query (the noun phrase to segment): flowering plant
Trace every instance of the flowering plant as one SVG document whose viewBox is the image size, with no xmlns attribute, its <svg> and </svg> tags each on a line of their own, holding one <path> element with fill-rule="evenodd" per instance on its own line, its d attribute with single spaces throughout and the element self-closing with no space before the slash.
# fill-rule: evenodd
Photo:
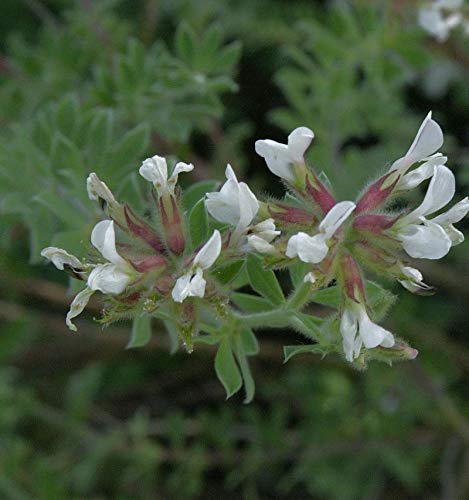
<svg viewBox="0 0 469 500">
<path fill-rule="evenodd" d="M 177 183 L 179 174 L 193 170 L 193 164 L 176 163 L 170 176 L 165 158 L 156 155 L 144 161 L 138 172 L 151 184 L 152 205 L 140 216 L 128 205 L 117 201 L 108 187 L 94 172 L 88 176 L 87 185 L 89 198 L 100 203 L 106 218 L 95 225 L 90 242 L 98 252 L 82 260 L 57 247 L 46 247 L 41 253 L 58 268 L 85 282 L 86 286 L 73 301 L 65 322 L 71 330 L 77 330 L 72 320 L 82 312 L 94 291 L 100 291 L 106 296 L 101 321 L 105 325 L 122 318 L 134 318 L 134 328 L 130 346 L 145 345 L 151 334 L 150 317 L 158 318 L 182 340 L 189 353 L 198 341 L 218 345 L 215 369 L 229 396 L 238 391 L 244 383 L 247 402 L 254 396 L 254 384 L 249 368 L 248 357 L 259 352 L 254 330 L 260 327 L 293 328 L 310 340 L 310 345 L 285 346 L 286 359 L 300 352 L 338 353 L 359 369 L 371 359 L 390 361 L 415 358 L 417 351 L 377 323 L 392 301 L 392 296 L 377 284 L 366 280 L 365 272 L 396 280 L 412 293 L 429 294 L 434 290 L 425 283 L 419 270 L 411 266 L 410 258 L 437 259 L 444 257 L 452 246 L 462 242 L 465 237 L 453 226 L 469 212 L 467 197 L 436 216 L 455 196 L 455 178 L 438 149 L 444 144 L 442 131 L 429 112 L 406 154 L 392 163 L 388 171 L 366 187 L 356 201 L 337 201 L 326 178 L 306 163 L 305 154 L 315 135 L 309 128 L 299 127 L 289 135 L 287 145 L 270 140 L 258 140 L 255 145 L 256 152 L 265 159 L 268 168 L 281 179 L 288 192 L 283 200 L 266 198 L 260 201 L 245 182 L 239 182 L 231 165 L 226 168 L 226 181 L 218 191 L 204 193 L 204 184 L 192 186 L 185 196 Z M 396 208 L 406 194 L 430 180 L 422 203 L 417 208 Z M 327 317 L 312 316 L 307 307 L 312 301 L 332 306 L 338 311 Z M 288 269 L 292 290 L 286 297 L 275 270 Z M 245 293 L 248 284 L 255 293 Z"/>
</svg>

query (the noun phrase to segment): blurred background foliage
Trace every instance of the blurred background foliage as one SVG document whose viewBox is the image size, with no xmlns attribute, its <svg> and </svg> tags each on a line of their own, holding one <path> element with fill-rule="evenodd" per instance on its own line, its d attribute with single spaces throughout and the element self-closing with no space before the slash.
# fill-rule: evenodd
<svg viewBox="0 0 469 500">
<path fill-rule="evenodd" d="M 91 316 L 99 311 L 99 300 L 93 301 L 77 336 L 66 330 L 63 319 L 69 300 L 63 275 L 51 267 L 40 266 L 39 250 L 52 243 L 81 255 L 87 252 L 89 231 L 100 215 L 86 196 L 85 179 L 90 170 L 98 173 L 119 197 L 143 208 L 146 194 L 136 173 L 142 159 L 152 154 L 171 155 L 197 165 L 192 177 L 185 175 L 184 183 L 221 178 L 227 161 L 257 188 L 280 197 L 282 189 L 252 149 L 256 137 L 282 141 L 292 128 L 305 124 L 317 133 L 308 159 L 330 179 L 339 197 L 351 197 L 408 148 L 417 127 L 430 108 L 445 131 L 445 148 L 463 196 L 469 183 L 468 41 L 455 32 L 443 45 L 430 40 L 416 25 L 417 1 L 205 0 L 3 0 L 0 7 L 0 177 L 1 243 L 0 318 L 0 498 L 10 499 L 309 498 L 354 499 L 437 498 L 457 500 L 469 497 L 469 455 L 467 306 L 469 297 L 467 242 L 455 248 L 443 262 L 418 262 L 428 282 L 440 289 L 435 297 L 414 297 L 400 291 L 400 299 L 385 322 L 421 352 L 416 361 L 391 367 L 377 363 L 361 374 L 337 359 L 304 354 L 282 365 L 281 345 L 299 343 L 291 331 L 260 331 L 260 356 L 250 361 L 257 384 L 256 400 L 243 406 L 241 394 L 227 402 L 213 371 L 213 353 L 210 345 L 200 344 L 192 355 L 168 353 L 172 344 L 155 321 L 152 341 L 143 349 L 125 350 L 130 328 L 126 323 L 101 331 Z"/>
</svg>

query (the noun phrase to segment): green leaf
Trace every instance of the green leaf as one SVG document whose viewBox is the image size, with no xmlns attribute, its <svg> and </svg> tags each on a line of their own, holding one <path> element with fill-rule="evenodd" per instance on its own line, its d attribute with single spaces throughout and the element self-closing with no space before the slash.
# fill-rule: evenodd
<svg viewBox="0 0 469 500">
<path fill-rule="evenodd" d="M 284 349 L 284 363 L 285 363 L 298 354 L 305 353 L 311 353 L 324 355 L 326 354 L 324 348 L 320 347 L 317 345 L 302 345 L 298 346 L 284 346 L 283 351 Z"/>
<path fill-rule="evenodd" d="M 176 353 L 179 347 L 180 343 L 180 338 L 174 323 L 168 320 L 163 320 L 163 323 L 168 334 L 169 339 L 170 343 L 170 354 L 172 354 Z"/>
<path fill-rule="evenodd" d="M 232 351 L 230 340 L 229 338 L 225 338 L 220 344 L 220 345 L 215 358 L 215 370 L 218 378 L 225 388 L 227 395 L 227 399 L 237 392 L 238 392 L 242 385 L 242 379 Z"/>
<path fill-rule="evenodd" d="M 240 292 L 236 292 L 232 294 L 231 299 L 233 303 L 245 312 L 250 313 L 254 313 L 272 310 L 274 306 L 271 302 L 261 297 L 254 295 L 244 293 Z"/>
<path fill-rule="evenodd" d="M 274 304 L 279 305 L 285 302 L 285 299 L 279 283 L 274 272 L 263 267 L 261 258 L 253 254 L 249 254 L 247 260 L 247 270 L 252 288 L 261 295 L 270 300 Z"/>
<path fill-rule="evenodd" d="M 247 358 L 245 348 L 241 336 L 236 336 L 234 340 L 234 348 L 236 356 L 241 372 L 245 390 L 245 396 L 244 403 L 247 404 L 251 402 L 254 396 L 255 392 L 255 383 L 250 370 L 249 363 Z"/>
<path fill-rule="evenodd" d="M 254 355 L 258 354 L 259 350 L 259 344 L 257 339 L 253 331 L 249 328 L 245 328 L 240 331 L 240 337 L 244 350 L 247 355 Z"/>
<path fill-rule="evenodd" d="M 33 197 L 33 201 L 37 202 L 46 207 L 57 217 L 70 227 L 78 227 L 83 225 L 82 218 L 87 216 L 89 214 L 78 212 L 76 208 L 68 201 L 60 197 L 60 195 L 56 192 L 48 191 L 46 192 L 42 192 Z"/>
<path fill-rule="evenodd" d="M 193 207 L 189 215 L 189 227 L 192 249 L 195 249 L 208 240 L 209 234 L 209 226 L 208 215 L 205 206 L 205 201 L 203 197 Z"/>
<path fill-rule="evenodd" d="M 365 287 L 368 303 L 372 310 L 376 321 L 383 317 L 389 308 L 396 300 L 396 296 L 382 287 L 378 284 L 371 281 L 367 281 Z M 338 309 L 341 303 L 341 293 L 338 286 L 334 286 L 315 292 L 312 296 L 312 301 L 321 304 Z"/>
<path fill-rule="evenodd" d="M 216 190 L 219 184 L 219 181 L 210 180 L 202 181 L 192 185 L 186 190 L 184 191 L 183 198 L 183 205 L 186 210 L 190 210 L 207 192 L 211 192 Z"/>
<path fill-rule="evenodd" d="M 151 337 L 151 316 L 142 315 L 134 318 L 132 326 L 131 338 L 129 342 L 126 347 L 127 349 L 132 348 L 141 347 L 145 345 L 150 341 Z"/>
<path fill-rule="evenodd" d="M 70 380 L 67 387 L 65 399 L 65 403 L 67 414 L 72 418 L 78 420 L 84 417 L 89 411 L 91 405 L 96 398 L 102 380 L 103 370 L 101 366 L 97 364 L 91 364 L 74 375 Z"/>
<path fill-rule="evenodd" d="M 311 265 L 300 261 L 290 266 L 288 270 L 289 270 L 290 278 L 294 287 L 297 288 L 303 284 L 303 280 L 305 276 L 310 270 Z"/>
<path fill-rule="evenodd" d="M 231 263 L 227 265 L 217 267 L 212 273 L 217 279 L 221 284 L 226 284 L 230 282 L 235 279 L 242 269 L 244 264 L 244 260 L 240 260 Z"/>
<path fill-rule="evenodd" d="M 107 170 L 116 169 L 124 169 L 130 165 L 145 152 L 148 146 L 150 132 L 149 127 L 145 122 L 135 127 L 126 133 L 120 142 L 113 154 L 112 159 L 107 166 Z M 117 174 L 114 170 L 113 175 Z"/>
<path fill-rule="evenodd" d="M 190 27 L 185 23 L 181 23 L 177 29 L 175 39 L 175 47 L 178 55 L 186 62 L 190 64 L 194 56 L 194 43 L 195 37 L 194 33 Z"/>
</svg>

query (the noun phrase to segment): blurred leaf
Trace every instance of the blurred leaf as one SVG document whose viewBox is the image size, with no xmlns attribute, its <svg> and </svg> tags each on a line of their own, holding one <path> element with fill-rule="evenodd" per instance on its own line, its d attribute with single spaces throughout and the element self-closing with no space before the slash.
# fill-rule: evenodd
<svg viewBox="0 0 469 500">
<path fill-rule="evenodd" d="M 151 327 L 151 317 L 144 315 L 140 315 L 133 318 L 131 338 L 127 346 L 128 350 L 130 348 L 143 347 L 150 341 L 152 332 Z"/>
<path fill-rule="evenodd" d="M 208 215 L 205 206 L 205 200 L 203 197 L 194 205 L 189 215 L 189 228 L 191 239 L 192 249 L 194 250 L 207 241 L 209 237 L 209 228 Z"/>
<path fill-rule="evenodd" d="M 262 260 L 257 256 L 253 254 L 249 254 L 247 258 L 247 270 L 251 285 L 256 292 L 268 299 L 274 304 L 279 305 L 285 302 L 284 296 L 274 272 L 263 267 Z"/>
<path fill-rule="evenodd" d="M 218 378 L 225 388 L 227 395 L 227 399 L 237 392 L 238 392 L 242 385 L 242 379 L 232 351 L 230 340 L 229 338 L 225 338 L 220 344 L 220 345 L 215 358 L 215 370 Z"/>
</svg>

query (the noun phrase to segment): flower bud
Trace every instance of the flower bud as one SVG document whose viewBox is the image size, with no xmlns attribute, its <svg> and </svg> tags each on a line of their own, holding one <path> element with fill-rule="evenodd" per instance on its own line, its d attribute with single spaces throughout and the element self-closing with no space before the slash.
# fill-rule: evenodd
<svg viewBox="0 0 469 500">
<path fill-rule="evenodd" d="M 356 214 L 373 210 L 377 208 L 385 202 L 391 194 L 399 180 L 399 175 L 395 175 L 395 172 L 390 172 L 379 179 L 370 186 L 357 203 Z M 386 185 L 385 183 L 391 175 L 395 177 L 392 181 L 390 185 Z"/>
<path fill-rule="evenodd" d="M 162 225 L 164 230 L 166 243 L 172 252 L 179 255 L 182 254 L 185 248 L 185 238 L 179 208 L 174 195 L 173 194 L 160 196 L 159 203 Z"/>
</svg>

